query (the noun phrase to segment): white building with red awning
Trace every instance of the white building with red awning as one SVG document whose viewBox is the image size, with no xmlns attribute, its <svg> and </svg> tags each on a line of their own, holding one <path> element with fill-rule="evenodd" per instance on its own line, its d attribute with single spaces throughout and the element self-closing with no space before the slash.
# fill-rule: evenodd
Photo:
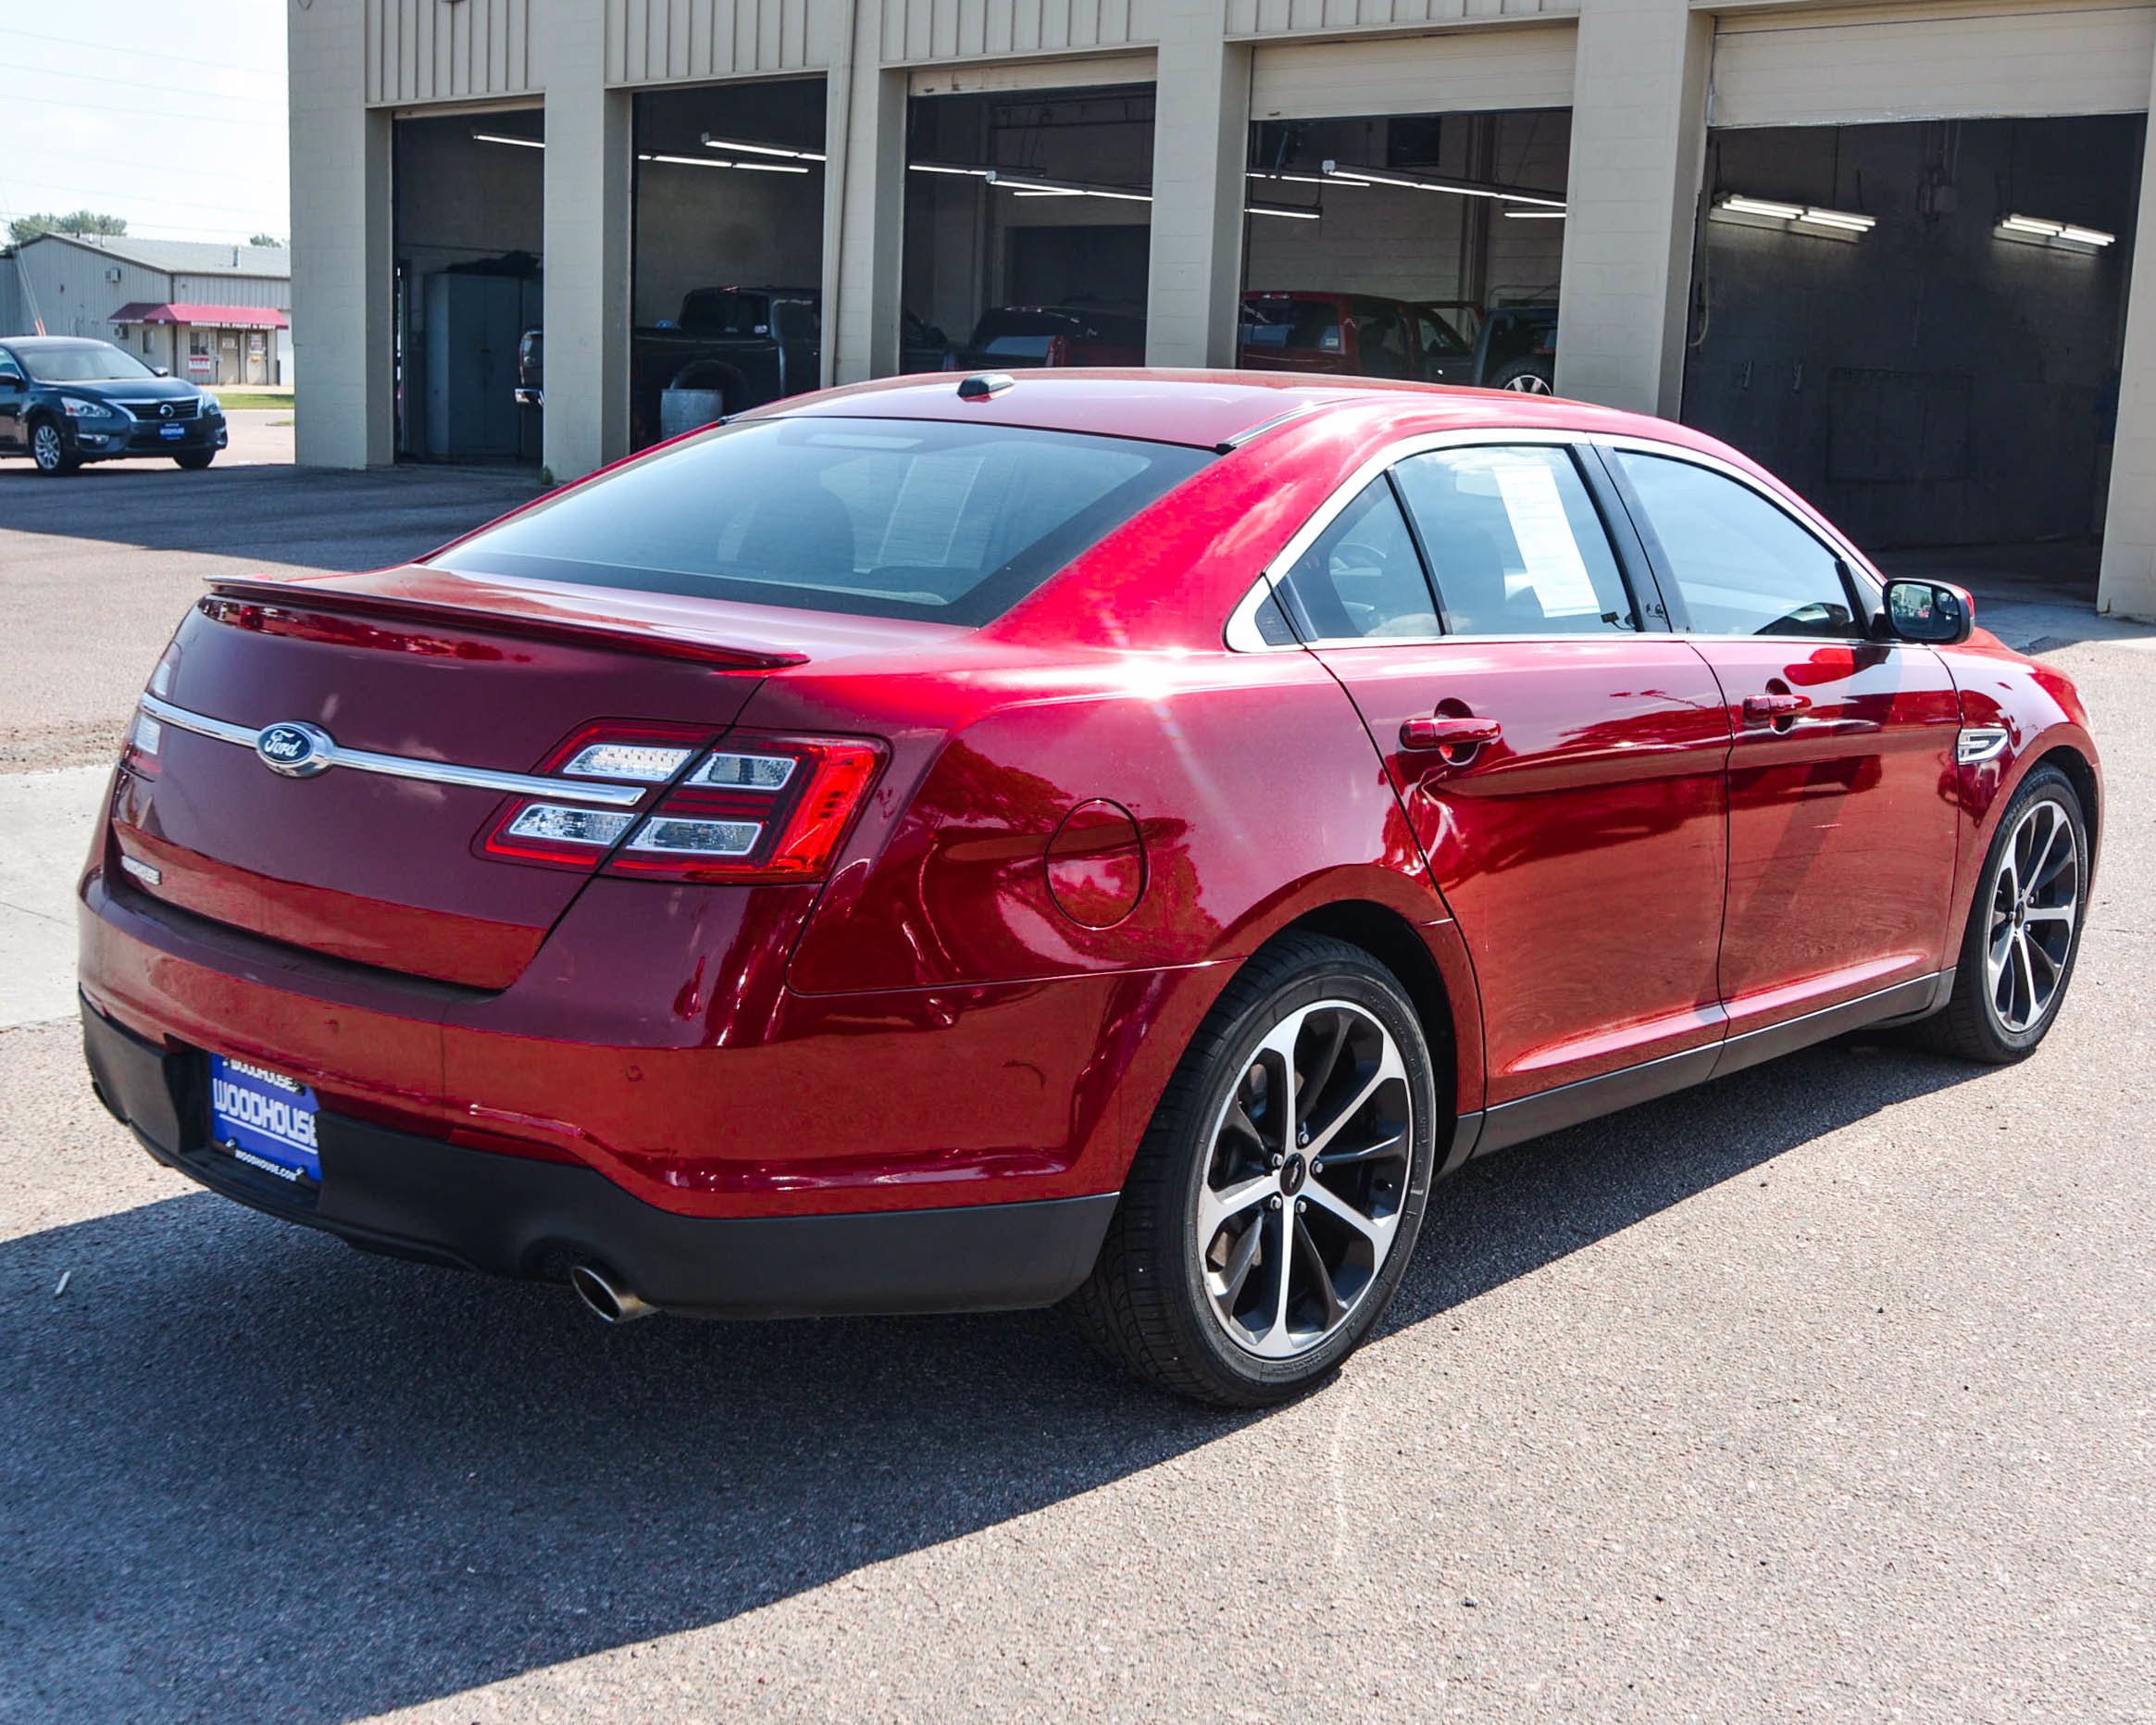
<svg viewBox="0 0 2156 1725">
<path fill-rule="evenodd" d="M 40 332 L 95 337 L 115 342 L 149 363 L 204 385 L 292 386 L 289 255 L 280 247 L 50 233 L 24 242 L 0 256 L 0 334 Z"/>
</svg>

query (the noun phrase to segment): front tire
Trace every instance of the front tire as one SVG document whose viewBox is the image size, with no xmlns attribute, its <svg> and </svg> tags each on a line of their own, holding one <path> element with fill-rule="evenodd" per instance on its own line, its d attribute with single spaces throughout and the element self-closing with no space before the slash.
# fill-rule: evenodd
<svg viewBox="0 0 2156 1725">
<path fill-rule="evenodd" d="M 79 454 L 68 447 L 58 423 L 48 418 L 41 418 L 31 427 L 30 452 L 35 468 L 42 476 L 57 477 L 73 473 L 81 465 Z"/>
<path fill-rule="evenodd" d="M 1070 1316 L 1089 1343 L 1153 1385 L 1215 1405 L 1252 1408 L 1287 1400 L 1324 1380 L 1365 1340 L 1390 1303 L 1415 1247 L 1434 1169 L 1438 1099 L 1428 1048 L 1414 1007 L 1395 976 L 1363 949 L 1329 937 L 1290 935 L 1253 957 L 1208 1016 L 1169 1083 L 1137 1156 L 1093 1273 L 1069 1302 Z"/>
<path fill-rule="evenodd" d="M 191 451 L 176 455 L 173 458 L 181 469 L 192 471 L 203 470 L 210 467 L 218 451 L 210 450 Z"/>
<path fill-rule="evenodd" d="M 2077 956 L 2088 888 L 2090 850 L 2085 813 L 2078 793 L 2066 774 L 2054 766 L 2041 766 L 2025 778 L 2001 819 L 1984 865 L 1959 956 L 1953 991 L 1941 1013 L 1919 1028 L 1922 1038 L 1941 1052 L 1988 1064 L 2011 1064 L 2029 1056 L 2046 1036 L 2064 999 Z"/>
</svg>

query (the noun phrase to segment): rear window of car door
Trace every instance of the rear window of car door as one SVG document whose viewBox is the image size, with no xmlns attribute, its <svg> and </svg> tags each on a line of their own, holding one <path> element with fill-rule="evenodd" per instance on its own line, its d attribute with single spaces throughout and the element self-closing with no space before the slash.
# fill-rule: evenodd
<svg viewBox="0 0 2156 1725">
<path fill-rule="evenodd" d="M 1610 452 L 1644 517 L 1639 524 L 1664 573 L 1674 581 L 1692 631 L 1716 635 L 1819 636 L 1840 639 L 1863 632 L 1849 580 L 1836 553 L 1784 510 L 1744 483 L 1689 461 L 1631 450 Z"/>
<path fill-rule="evenodd" d="M 1599 513 L 1569 450 L 1558 446 L 1527 445 L 1444 449 L 1409 457 L 1393 471 L 1431 569 L 1448 632 L 1468 635 L 1601 634 L 1639 631 L 1639 619 Z"/>
<path fill-rule="evenodd" d="M 1302 640 L 1313 643 L 1401 637 L 1427 638 L 1439 633 L 1439 620 L 1414 543 L 1390 481 L 1383 475 L 1369 482 L 1332 520 L 1281 579 L 1277 592 Z"/>
</svg>

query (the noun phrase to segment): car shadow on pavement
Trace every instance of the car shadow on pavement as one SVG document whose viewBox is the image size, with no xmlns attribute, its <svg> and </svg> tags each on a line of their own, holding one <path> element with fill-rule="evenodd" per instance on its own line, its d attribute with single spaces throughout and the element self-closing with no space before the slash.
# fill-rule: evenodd
<svg viewBox="0 0 2156 1725">
<path fill-rule="evenodd" d="M 1263 1420 L 1195 1407 L 1146 1392 L 1086 1354 L 1052 1316 L 712 1326 L 667 1319 L 609 1331 L 585 1317 L 566 1294 L 377 1259 L 198 1194 L 0 1244 L 0 1313 L 11 1340 L 0 1390 L 0 1494 L 9 1553 L 0 1573 L 0 1715 L 19 1718 L 360 1718 L 668 1633 L 717 1623 L 861 1569 L 1064 1502 Z M 1976 1070 L 1902 1051 L 1834 1045 L 1477 1164 L 1435 1197 L 1428 1231 L 1380 1346 L 1446 1346 L 1416 1325 L 1882 1107 L 1958 1082 Z"/>
<path fill-rule="evenodd" d="M 425 554 L 536 497 L 537 477 L 527 468 L 409 465 L 358 472 L 261 465 L 187 473 L 126 465 L 88 467 L 68 479 L 53 480 L 0 462 L 0 485 L 7 485 L 0 534 L 22 532 L 174 553 L 198 553 L 294 569 L 350 571 L 380 568 Z"/>
</svg>

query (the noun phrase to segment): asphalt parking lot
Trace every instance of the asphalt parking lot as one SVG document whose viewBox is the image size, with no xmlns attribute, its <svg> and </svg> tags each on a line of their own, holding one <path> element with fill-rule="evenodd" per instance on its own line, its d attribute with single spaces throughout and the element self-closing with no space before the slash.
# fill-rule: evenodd
<svg viewBox="0 0 2156 1725">
<path fill-rule="evenodd" d="M 1487 1160 L 1438 1195 L 1421 1252 L 1387 1328 L 1327 1390 L 1266 1416 L 1221 1416 L 1158 1398 L 1090 1360 L 1050 1317 L 604 1330 L 567 1296 L 373 1259 L 224 1204 L 152 1165 L 91 1099 L 68 1019 L 59 862 L 0 863 L 0 909 L 19 911 L 24 992 L 0 1056 L 0 1718 L 14 1719 L 1160 1719 L 2114 1720 L 2156 1719 L 2156 631 L 2102 625 L 2055 600 L 2040 561 L 1987 574 L 2003 601 L 1985 615 L 2081 681 L 2107 757 L 2102 859 L 2074 996 L 2045 1048 L 2019 1069 L 1983 1071 L 1875 1041 L 1836 1044 Z M 102 763 L 173 619 L 215 569 L 357 567 L 426 546 L 530 494 L 513 474 L 114 469 L 66 483 L 19 479 L 0 470 L 0 816 L 86 821 Z"/>
</svg>

